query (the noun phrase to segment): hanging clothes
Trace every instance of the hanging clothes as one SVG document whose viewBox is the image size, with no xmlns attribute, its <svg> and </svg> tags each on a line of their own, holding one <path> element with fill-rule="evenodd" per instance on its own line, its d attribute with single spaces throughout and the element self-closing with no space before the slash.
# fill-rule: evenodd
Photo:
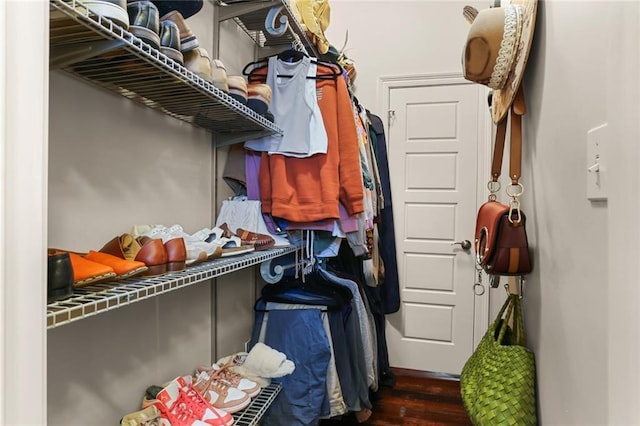
<svg viewBox="0 0 640 426">
<path fill-rule="evenodd" d="M 282 135 L 272 135 L 245 142 L 244 147 L 256 151 L 263 151 L 273 154 L 277 153 L 287 156 L 303 158 L 322 153 L 326 153 L 328 140 L 321 113 L 317 100 L 315 80 L 307 78 L 317 76 L 317 64 L 311 62 L 311 58 L 305 56 L 297 62 L 291 63 L 280 60 L 277 56 L 273 56 L 268 59 L 268 69 L 265 82 L 270 86 L 272 93 L 270 109 L 274 117 L 274 123 L 284 130 Z M 278 76 L 287 74 L 287 78 Z"/>
<path fill-rule="evenodd" d="M 338 200 L 342 202 L 350 216 L 363 212 L 363 189 L 355 124 L 351 110 L 351 102 L 343 79 L 315 79 L 317 98 L 328 139 L 327 154 L 303 158 L 292 158 L 278 154 L 268 155 L 263 152 L 260 170 L 260 191 L 264 213 L 296 222 L 302 222 L 340 218 Z"/>
<path fill-rule="evenodd" d="M 396 313 L 400 307 L 400 297 L 398 271 L 396 253 L 395 233 L 389 170 L 384 126 L 382 120 L 376 115 L 369 113 L 371 139 L 375 149 L 382 189 L 384 205 L 380 212 L 378 224 L 380 254 L 384 265 L 384 277 L 381 286 L 381 298 L 384 314 Z"/>
<path fill-rule="evenodd" d="M 369 363 L 372 343 L 362 336 L 370 332 L 365 305 L 355 283 L 339 278 L 323 269 L 317 269 L 304 276 L 304 282 L 301 278 L 285 277 L 281 282 L 263 287 L 261 298 L 255 304 L 255 321 L 251 341 L 252 345 L 260 341 L 282 352 L 296 364 L 296 371 L 289 376 L 282 378 L 283 387 L 281 396 L 273 404 L 263 420 L 264 425 L 316 425 L 321 418 L 333 417 L 348 412 L 369 412 L 372 407 L 369 396 L 371 385 Z M 327 360 L 326 353 L 327 349 L 331 352 Z M 325 376 L 319 377 L 324 370 Z M 323 355 L 318 359 L 318 353 Z"/>
</svg>

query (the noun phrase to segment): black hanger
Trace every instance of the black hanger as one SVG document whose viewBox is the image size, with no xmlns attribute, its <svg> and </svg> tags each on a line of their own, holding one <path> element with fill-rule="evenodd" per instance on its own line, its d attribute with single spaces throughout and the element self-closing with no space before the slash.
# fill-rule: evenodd
<svg viewBox="0 0 640 426">
<path fill-rule="evenodd" d="M 281 52 L 277 55 L 278 59 L 284 61 L 297 62 L 309 56 L 306 53 L 295 49 L 288 49 Z M 318 61 L 312 61 L 317 62 Z"/>
<path fill-rule="evenodd" d="M 248 76 L 248 82 L 262 81 L 266 77 L 260 76 L 253 74 L 257 71 L 268 67 L 269 56 L 246 64 L 242 71 L 242 75 Z M 342 75 L 342 69 L 339 65 L 335 64 L 318 61 L 311 58 L 311 62 L 316 64 L 320 67 L 328 68 L 332 72 L 329 74 L 321 74 L 314 77 L 306 77 L 307 79 L 324 80 L 334 80 Z M 302 52 L 292 49 L 288 49 L 277 55 L 278 59 L 285 61 L 292 59 L 295 61 L 301 61 L 306 55 Z M 294 76 L 278 74 L 277 77 L 286 78 L 290 78 Z"/>
<path fill-rule="evenodd" d="M 282 280 L 277 283 L 264 286 L 262 290 L 261 295 L 263 300 L 273 302 L 318 305 L 328 306 L 330 308 L 341 308 L 345 303 L 349 303 L 353 296 L 351 292 L 348 288 L 332 282 L 322 277 L 318 271 L 314 270 L 305 276 L 304 281 L 300 278 L 290 277 L 285 276 Z M 320 296 L 315 301 L 310 297 L 307 302 L 303 302 L 296 301 L 296 297 L 290 298 L 286 295 L 291 292 L 296 293 L 302 292 L 307 294 Z"/>
</svg>

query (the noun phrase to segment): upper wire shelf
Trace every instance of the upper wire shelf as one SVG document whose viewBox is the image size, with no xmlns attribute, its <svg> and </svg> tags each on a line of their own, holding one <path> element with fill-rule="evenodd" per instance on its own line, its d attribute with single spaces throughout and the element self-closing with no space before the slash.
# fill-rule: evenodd
<svg viewBox="0 0 640 426">
<path fill-rule="evenodd" d="M 218 146 L 276 133 L 282 133 L 281 129 L 186 68 L 108 19 L 94 14 L 79 0 L 50 0 L 50 69 L 63 69 L 70 74 L 173 117 L 214 132 Z"/>
<path fill-rule="evenodd" d="M 47 328 L 50 329 L 86 318 L 178 289 L 256 265 L 268 260 L 287 254 L 295 250 L 294 246 L 251 252 L 247 254 L 217 259 L 190 267 L 183 271 L 149 278 L 133 278 L 97 284 L 75 289 L 72 297 L 61 301 L 51 303 L 47 305 Z"/>
<path fill-rule="evenodd" d="M 241 28 L 248 34 L 259 47 L 284 47 L 295 43 L 295 35 L 298 36 L 309 54 L 318 58 L 319 54 L 315 46 L 309 39 L 307 35 L 293 13 L 287 0 L 269 0 L 231 1 L 219 0 L 220 7 L 219 20 L 222 21 L 229 19 L 234 19 L 237 24 Z M 291 31 L 285 31 L 278 34 L 273 34 L 266 30 L 265 22 L 271 9 L 281 7 L 280 15 L 284 17 Z"/>
</svg>

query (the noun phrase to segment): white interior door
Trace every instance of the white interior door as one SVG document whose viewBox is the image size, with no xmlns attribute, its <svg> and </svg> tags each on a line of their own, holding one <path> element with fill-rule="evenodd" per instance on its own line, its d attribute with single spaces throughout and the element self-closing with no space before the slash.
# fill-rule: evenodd
<svg viewBox="0 0 640 426">
<path fill-rule="evenodd" d="M 478 155 L 482 139 L 480 110 L 482 91 L 478 86 L 458 78 L 445 83 L 431 82 L 418 86 L 390 87 L 388 97 L 390 114 L 389 127 L 389 156 L 401 297 L 401 307 L 397 313 L 387 316 L 387 336 L 391 366 L 444 373 L 459 374 L 474 347 L 474 307 L 476 300 L 473 290 L 475 268 L 473 247 L 465 248 L 455 242 L 473 242 L 477 200 Z"/>
</svg>

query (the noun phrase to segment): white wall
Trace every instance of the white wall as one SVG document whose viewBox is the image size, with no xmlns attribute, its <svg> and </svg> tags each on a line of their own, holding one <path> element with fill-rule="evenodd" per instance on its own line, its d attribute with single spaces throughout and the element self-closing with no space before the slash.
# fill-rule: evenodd
<svg viewBox="0 0 640 426">
<path fill-rule="evenodd" d="M 528 231 L 535 258 L 535 270 L 526 283 L 524 305 L 529 345 L 536 353 L 541 424 L 555 425 L 640 424 L 637 408 L 638 388 L 638 261 L 636 213 L 638 201 L 638 93 L 638 2 L 540 1 L 537 28 L 524 86 L 529 110 L 524 119 L 523 209 L 528 214 Z M 460 57 L 468 27 L 460 12 L 465 4 L 486 8 L 492 2 L 331 0 L 331 25 L 328 32 L 330 41 L 340 48 L 347 28 L 350 32 L 346 55 L 355 60 L 358 72 L 356 95 L 366 107 L 384 117 L 387 111 L 381 111 L 378 80 L 381 76 L 460 72 Z M 607 121 L 611 132 L 609 173 L 612 184 L 608 203 L 590 203 L 586 197 L 586 131 Z M 500 288 L 491 295 L 502 299 L 504 292 Z"/>
</svg>

